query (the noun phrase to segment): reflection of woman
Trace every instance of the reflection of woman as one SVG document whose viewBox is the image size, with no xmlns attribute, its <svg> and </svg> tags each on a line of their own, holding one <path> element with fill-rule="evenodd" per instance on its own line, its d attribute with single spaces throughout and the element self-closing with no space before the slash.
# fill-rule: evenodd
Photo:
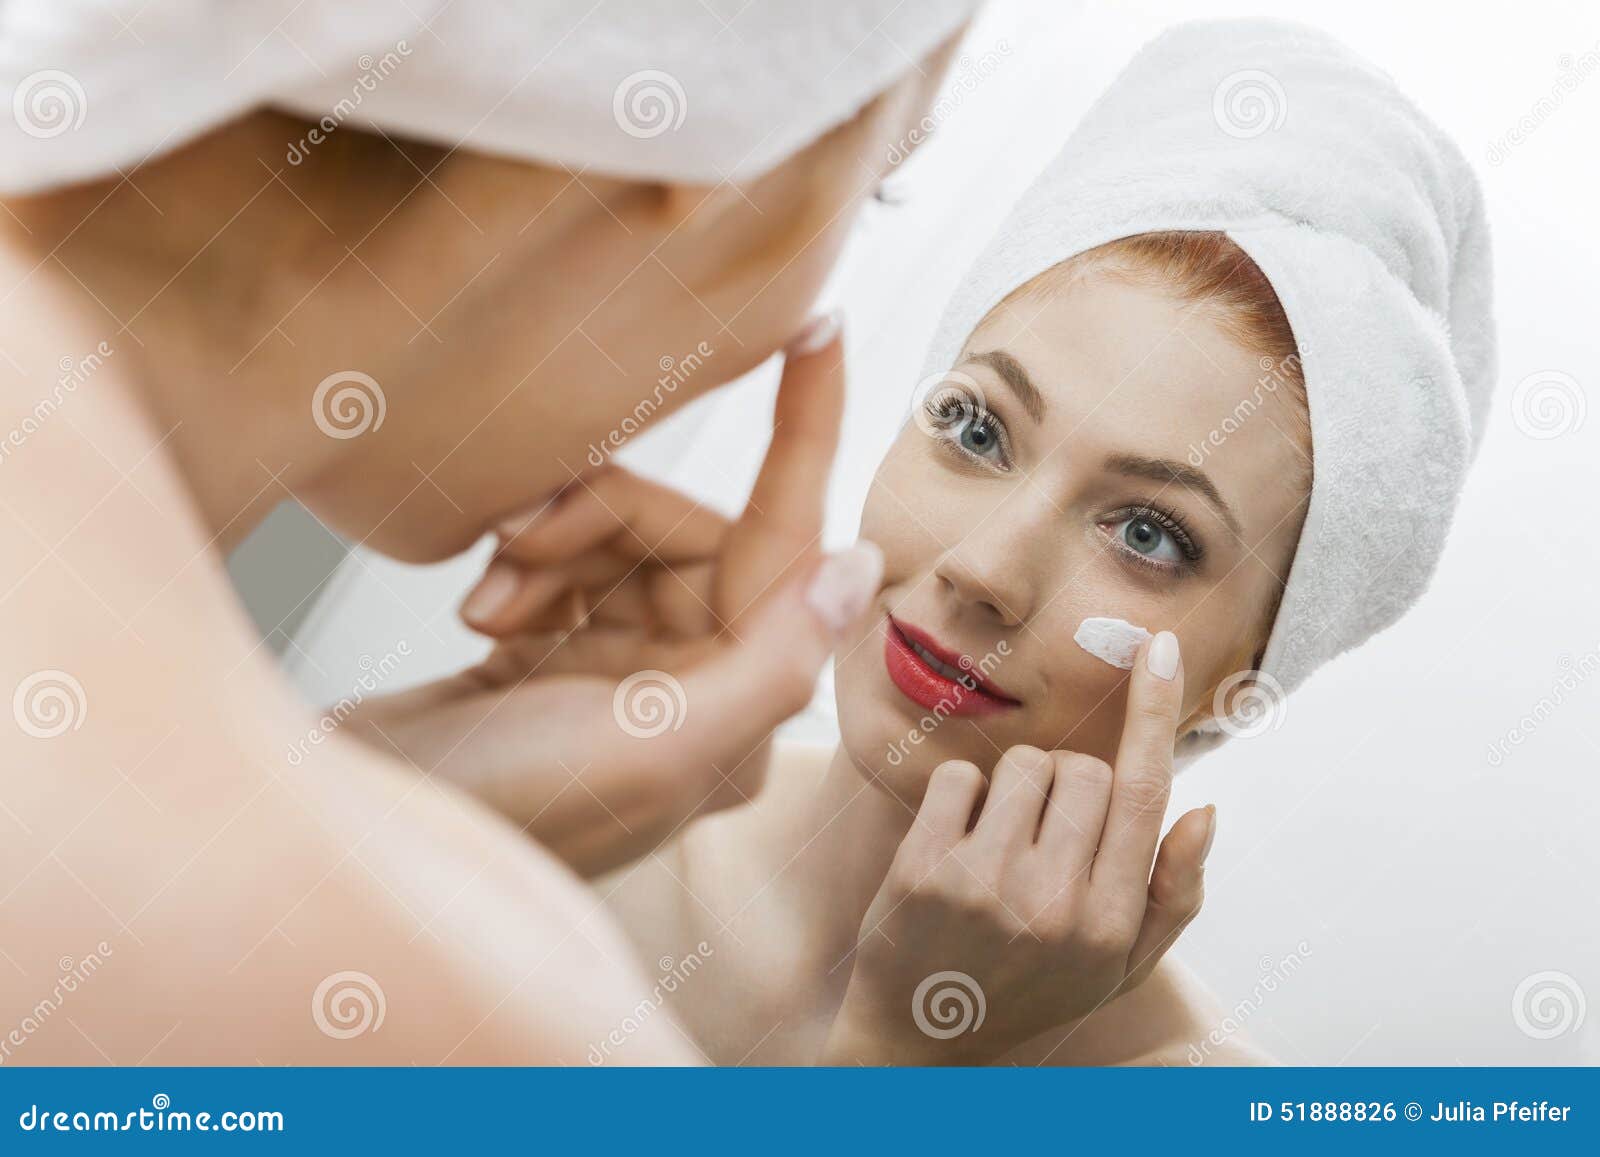
<svg viewBox="0 0 1600 1157">
<path fill-rule="evenodd" d="M 1186 26 L 1147 48 L 1093 111 L 966 280 L 932 353 L 941 378 L 881 463 L 861 528 L 885 553 L 884 588 L 837 661 L 838 750 L 780 754 L 767 791 L 748 808 L 704 822 L 612 886 L 614 901 L 649 960 L 707 942 L 712 976 L 672 998 L 707 1053 L 720 1061 L 1015 1060 L 1036 1063 L 1249 1059 L 1238 1040 L 1189 1049 L 1214 1024 L 1190 981 L 1156 961 L 1198 907 L 1215 818 L 1205 808 L 1180 818 L 1156 852 L 1173 754 L 1193 754 L 1224 736 L 1234 687 L 1259 704 L 1391 620 L 1427 581 L 1482 420 L 1492 366 L 1484 224 L 1474 184 L 1459 155 L 1384 79 L 1317 34 L 1277 25 Z M 554 544 L 594 541 L 610 512 L 580 496 L 538 519 L 508 549 L 591 581 L 592 633 L 672 629 L 669 591 L 705 583 L 740 532 L 697 529 L 678 565 L 607 573 L 601 551 L 570 559 Z M 1268 71 L 1293 104 L 1278 139 L 1232 133 L 1214 119 L 1213 90 L 1247 65 Z M 1125 673 L 1073 643 L 1082 622 L 1108 617 L 1159 630 Z M 638 494 L 631 517 L 661 529 L 685 518 L 688 502 L 612 473 L 605 486 Z M 927 999 L 944 986 L 948 1015 L 961 989 L 981 1032 L 931 1032 Z M 557 650 L 583 662 L 583 630 Z"/>
<path fill-rule="evenodd" d="M 789 347 L 837 355 L 826 330 L 806 330 L 806 310 L 892 151 L 923 116 L 964 2 L 895 17 L 891 1 L 859 0 L 847 20 L 757 8 L 724 32 L 757 58 L 706 50 L 701 4 L 629 6 L 615 27 L 591 4 L 538 4 L 511 28 L 474 27 L 485 6 L 419 5 L 443 22 L 424 32 L 406 5 L 184 5 L 179 23 L 129 36 L 76 5 L 7 3 L 1 74 L 21 111 L 1 123 L 0 380 L 15 432 L 0 474 L 6 695 L 15 687 L 19 727 L 0 728 L 0 940 L 16 958 L 0 985 L 2 1019 L 19 1023 L 57 959 L 105 941 L 115 956 L 72 1012 L 27 1042 L 33 1061 L 547 1061 L 576 1056 L 612 1021 L 601 994 L 633 1004 L 636 980 L 620 938 L 526 829 L 586 867 L 640 852 L 684 816 L 738 797 L 711 798 L 712 764 L 733 765 L 791 709 L 769 689 L 809 684 L 831 647 L 837 612 L 866 600 L 825 566 L 785 588 L 751 636 L 777 645 L 786 662 L 730 646 L 680 674 L 718 688 L 734 726 L 704 710 L 666 746 L 644 747 L 611 729 L 611 681 L 447 682 L 409 696 L 402 721 L 308 719 L 241 618 L 218 557 L 288 498 L 352 540 L 406 561 L 442 559 L 562 483 L 661 376 L 661 359 L 710 348 L 659 414 Z M 254 107 L 283 99 L 316 116 L 321 80 L 409 29 L 412 52 L 362 103 L 359 121 L 316 141 L 303 120 Z M 673 63 L 692 103 L 679 136 L 638 136 L 610 97 L 627 73 Z M 475 772 L 497 786 L 514 828 L 449 789 L 426 745 L 454 751 L 470 734 Z M 306 1012 L 314 993 L 348 1013 L 335 981 L 354 972 L 384 1031 L 348 1041 Z M 686 1059 L 665 1021 L 635 1038 L 657 1060 Z M 71 389 L 51 390 L 63 359 L 82 369 Z M 47 60 L 57 68 L 22 78 L 4 72 Z M 581 769 L 592 794 L 566 790 Z"/>
</svg>

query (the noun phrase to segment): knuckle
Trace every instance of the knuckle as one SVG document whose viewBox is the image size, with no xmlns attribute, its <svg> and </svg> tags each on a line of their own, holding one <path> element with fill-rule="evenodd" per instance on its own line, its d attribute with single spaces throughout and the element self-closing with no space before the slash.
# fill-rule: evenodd
<svg viewBox="0 0 1600 1157">
<path fill-rule="evenodd" d="M 1028 779 L 1036 781 L 1046 778 L 1053 770 L 1053 761 L 1049 753 L 1030 745 L 1014 745 L 1003 754 L 1003 760 Z"/>
<path fill-rule="evenodd" d="M 1171 780 L 1169 775 L 1142 770 L 1127 774 L 1123 787 L 1124 797 L 1129 807 L 1139 814 L 1153 813 L 1158 814 L 1164 812 L 1171 791 Z"/>
<path fill-rule="evenodd" d="M 984 776 L 976 764 L 965 760 L 949 760 L 940 764 L 935 768 L 930 781 L 932 786 L 936 786 L 943 790 L 977 790 L 984 782 Z"/>
<path fill-rule="evenodd" d="M 780 717 L 786 719 L 796 714 L 809 705 L 815 691 L 815 675 L 809 668 L 792 661 L 784 664 L 774 670 L 767 688 L 767 699 Z"/>
<path fill-rule="evenodd" d="M 1114 772 L 1110 764 L 1104 760 L 1084 753 L 1069 752 L 1061 754 L 1058 758 L 1058 773 L 1064 777 L 1090 785 L 1109 786 L 1114 777 Z"/>
<path fill-rule="evenodd" d="M 1131 949 L 1134 935 L 1123 921 L 1111 918 L 1106 918 L 1093 922 L 1082 929 L 1080 942 L 1085 952 L 1095 958 L 1102 959 L 1122 957 Z"/>
</svg>

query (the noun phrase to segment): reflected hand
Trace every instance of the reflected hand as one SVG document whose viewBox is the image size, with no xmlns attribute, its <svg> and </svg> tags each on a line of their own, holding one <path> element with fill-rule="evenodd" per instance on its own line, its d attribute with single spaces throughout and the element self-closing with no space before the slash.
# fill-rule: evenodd
<svg viewBox="0 0 1600 1157">
<path fill-rule="evenodd" d="M 590 875 L 643 855 L 693 815 L 743 802 L 761 787 L 771 730 L 809 702 L 818 672 L 841 634 L 876 594 L 882 559 L 868 543 L 824 560 L 820 546 L 824 499 L 843 403 L 842 349 L 836 337 L 812 354 L 789 353 L 779 391 L 772 441 L 746 510 L 732 521 L 671 490 L 614 466 L 579 478 L 543 510 L 503 525 L 498 557 L 462 609 L 467 622 L 498 640 L 486 661 L 454 680 L 449 695 L 382 709 L 386 737 L 422 768 L 434 768 L 504 813 L 580 870 Z"/>
<path fill-rule="evenodd" d="M 1172 775 L 1172 754 L 1184 683 L 1175 637 L 1165 633 L 1144 647 L 1131 675 L 1127 714 L 1114 768 L 1089 755 L 1016 746 L 1003 754 L 988 781 L 974 764 L 951 760 L 933 772 L 920 811 L 863 923 L 852 975 L 824 1055 L 824 1063 L 969 1064 L 989 1062 L 1050 1028 L 1081 1018 L 1144 980 L 1202 905 L 1204 863 L 1215 821 L 1211 808 L 1189 811 L 1160 839 Z M 1151 670 L 1151 650 L 1171 660 L 1170 679 Z"/>
</svg>

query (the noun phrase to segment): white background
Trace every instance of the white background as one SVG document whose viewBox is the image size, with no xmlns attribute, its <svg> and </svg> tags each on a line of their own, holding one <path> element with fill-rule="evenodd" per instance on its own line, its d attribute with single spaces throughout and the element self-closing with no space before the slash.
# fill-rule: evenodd
<svg viewBox="0 0 1600 1157">
<path fill-rule="evenodd" d="M 1386 69 L 1460 142 L 1483 176 L 1495 235 L 1502 372 L 1483 449 L 1432 592 L 1400 625 L 1326 669 L 1290 701 L 1280 730 L 1226 746 L 1180 778 L 1173 811 L 1214 801 L 1220 818 L 1206 910 L 1179 950 L 1261 1045 L 1289 1064 L 1562 1064 L 1600 1062 L 1600 1011 L 1546 1040 L 1520 1029 L 1512 999 L 1526 977 L 1558 970 L 1568 999 L 1600 1002 L 1600 929 L 1593 892 L 1600 875 L 1600 631 L 1600 362 L 1597 308 L 1600 72 L 1591 73 L 1501 164 L 1488 163 L 1489 148 L 1557 87 L 1563 63 L 1600 50 L 1600 10 L 1589 0 L 1462 7 L 1361 0 L 1262 4 L 1060 3 L 997 2 L 973 29 L 965 54 L 975 59 L 1004 38 L 1012 51 L 897 179 L 902 205 L 869 207 L 828 297 L 847 310 L 852 399 L 830 506 L 830 543 L 852 539 L 866 482 L 905 413 L 930 331 L 955 280 L 1031 176 L 1058 147 L 1080 113 L 1140 45 L 1170 22 L 1191 16 L 1261 14 L 1302 19 L 1329 29 Z M 367 657 L 410 643 L 407 683 L 452 670 L 476 656 L 478 645 L 454 621 L 454 607 L 483 562 L 481 549 L 444 567 L 407 568 L 361 553 L 351 556 L 286 653 L 292 675 L 319 701 L 349 693 Z M 724 507 L 749 484 L 763 450 L 774 377 L 772 366 L 692 407 L 632 447 L 635 461 Z M 1592 410 L 1579 428 L 1545 440 L 1528 435 L 1513 418 L 1512 390 L 1524 376 L 1552 369 L 1573 375 Z M 1488 748 L 1558 693 L 1562 699 L 1499 767 L 1489 763 Z M 1255 989 L 1264 968 L 1295 952 L 1304 963 L 1270 994 Z M 794 732 L 827 737 L 827 689 Z M 1594 673 L 1559 694 L 1557 679 Z"/>
</svg>

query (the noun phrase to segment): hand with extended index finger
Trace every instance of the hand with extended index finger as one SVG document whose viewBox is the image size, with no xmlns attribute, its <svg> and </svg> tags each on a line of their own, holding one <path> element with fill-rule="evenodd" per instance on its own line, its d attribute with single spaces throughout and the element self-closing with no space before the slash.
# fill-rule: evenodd
<svg viewBox="0 0 1600 1157">
<path fill-rule="evenodd" d="M 919 813 L 862 925 L 851 979 L 823 1058 L 828 1063 L 976 1063 L 994 1060 L 1050 1028 L 1081 1018 L 1143 980 L 1201 906 L 1204 862 L 1215 826 L 1209 807 L 1188 812 L 1161 838 L 1183 692 L 1183 674 L 1176 636 L 1164 631 L 1146 644 L 1131 673 L 1126 718 L 1114 765 L 1084 754 L 1019 746 L 1006 751 L 987 778 L 971 762 L 950 761 L 933 770 Z M 941 985 L 948 1010 L 965 1006 L 973 1022 L 957 1033 L 938 1021 Z"/>
<path fill-rule="evenodd" d="M 362 713 L 417 765 L 456 781 L 519 823 L 582 871 L 594 873 L 643 854 L 692 815 L 744 801 L 761 786 L 767 739 L 778 724 L 807 704 L 821 664 L 877 591 L 882 556 L 868 543 L 825 559 L 820 546 L 825 493 L 843 401 L 844 375 L 837 326 L 824 326 L 789 347 L 776 406 L 772 441 L 746 511 L 732 522 L 669 489 L 614 466 L 574 480 L 554 503 L 501 526 L 502 550 L 462 610 L 466 620 L 498 641 L 485 663 L 445 684 L 363 705 Z"/>
</svg>

